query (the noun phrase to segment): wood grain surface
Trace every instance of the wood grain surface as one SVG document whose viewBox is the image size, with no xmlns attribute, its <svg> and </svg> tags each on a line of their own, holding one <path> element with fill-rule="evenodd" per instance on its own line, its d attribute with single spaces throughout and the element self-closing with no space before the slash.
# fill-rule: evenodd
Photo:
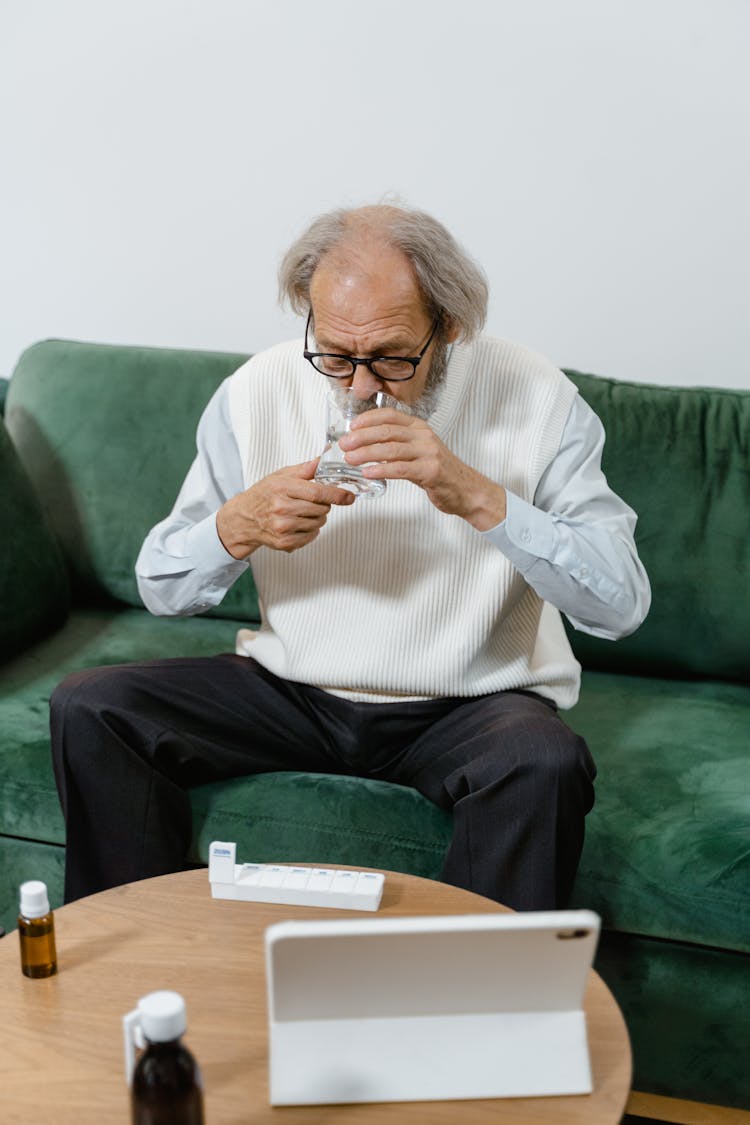
<svg viewBox="0 0 750 1125">
<path fill-rule="evenodd" d="M 354 1123 L 495 1122 L 603 1125 L 620 1122 L 631 1083 L 631 1053 L 624 1020 L 608 989 L 593 971 L 586 991 L 586 1010 L 595 1089 L 591 1095 L 573 1097 L 271 1108 L 268 1104 L 266 991 L 263 938 L 267 925 L 288 918 L 364 917 L 356 912 L 212 900 L 206 869 L 149 879 L 92 896 L 55 911 L 59 973 L 48 979 L 32 980 L 22 976 L 16 931 L 0 940 L 0 1120 L 6 1125 L 36 1120 L 61 1125 L 116 1125 L 129 1121 L 129 1098 L 124 1076 L 121 1019 L 147 991 L 172 988 L 185 996 L 188 1018 L 186 1045 L 194 1052 L 204 1076 L 206 1125 Z M 379 916 L 482 913 L 504 909 L 490 900 L 437 882 L 388 872 Z"/>
</svg>

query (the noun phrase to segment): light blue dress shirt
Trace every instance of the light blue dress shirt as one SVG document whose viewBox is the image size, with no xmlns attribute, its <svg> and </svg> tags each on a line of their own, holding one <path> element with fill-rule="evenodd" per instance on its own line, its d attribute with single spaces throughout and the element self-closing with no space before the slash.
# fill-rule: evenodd
<svg viewBox="0 0 750 1125">
<path fill-rule="evenodd" d="M 564 613 L 576 629 L 614 640 L 635 630 L 649 612 L 650 586 L 633 541 L 637 515 L 610 489 L 600 466 L 605 429 L 590 407 L 577 394 L 571 407 L 557 454 L 543 474 L 531 505 L 507 490 L 507 517 L 483 535 L 510 560 L 538 595 Z M 215 518 L 218 508 L 244 488 L 241 458 L 230 420 L 227 382 L 220 386 L 205 411 L 198 428 L 197 454 L 170 515 L 149 532 L 135 565 L 140 594 L 147 607 L 155 614 L 195 614 L 219 603 L 234 582 L 251 564 L 231 557 L 218 537 Z"/>
</svg>

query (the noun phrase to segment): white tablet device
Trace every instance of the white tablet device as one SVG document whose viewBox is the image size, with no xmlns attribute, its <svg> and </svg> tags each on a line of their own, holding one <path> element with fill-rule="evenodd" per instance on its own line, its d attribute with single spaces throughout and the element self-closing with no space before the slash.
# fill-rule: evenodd
<svg viewBox="0 0 750 1125">
<path fill-rule="evenodd" d="M 601 920 L 589 910 L 419 917 L 292 921 L 271 925 L 266 932 L 266 966 L 268 991 L 270 1100 L 273 1105 L 536 1096 L 589 1093 L 592 1088 L 583 999 Z"/>
</svg>

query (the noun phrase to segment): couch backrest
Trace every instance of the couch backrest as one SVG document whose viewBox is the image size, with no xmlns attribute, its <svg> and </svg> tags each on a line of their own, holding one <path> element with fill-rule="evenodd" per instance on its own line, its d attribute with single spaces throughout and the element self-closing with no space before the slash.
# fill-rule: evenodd
<svg viewBox="0 0 750 1125">
<path fill-rule="evenodd" d="M 195 452 L 195 431 L 201 412 L 220 382 L 248 357 L 236 354 L 104 345 L 52 340 L 33 345 L 21 356 L 11 380 L 6 403 L 6 425 L 41 498 L 47 517 L 61 544 L 71 573 L 75 601 L 80 603 L 113 600 L 140 607 L 133 567 L 146 531 L 169 512 Z M 257 597 L 249 570 L 212 614 L 252 622 L 258 619 Z"/>
<path fill-rule="evenodd" d="M 632 636 L 613 644 L 570 630 L 574 651 L 585 667 L 670 676 L 706 676 L 748 681 L 750 621 L 750 392 L 664 387 L 630 383 L 568 371 L 581 393 L 603 420 L 607 433 L 603 464 L 611 485 L 638 511 L 637 543 L 652 582 L 653 602 L 648 621 Z M 46 341 L 25 351 L 12 378 L 6 404 L 6 424 L 64 550 L 73 579 L 76 601 L 112 599 L 140 606 L 132 569 L 146 531 L 169 511 L 194 454 L 196 426 L 203 407 L 222 380 L 244 362 L 246 355 Z M 256 591 L 249 570 L 213 614 L 254 622 L 258 616 Z"/>
<path fill-rule="evenodd" d="M 585 667 L 673 677 L 696 676 L 750 681 L 750 392 L 699 388 L 675 388 L 629 383 L 568 371 L 581 393 L 604 422 L 607 436 L 602 464 L 611 485 L 639 514 L 636 542 L 652 583 L 652 607 L 646 622 L 631 636 L 613 644 L 569 629 L 574 651 Z"/>
<path fill-rule="evenodd" d="M 45 518 L 33 485 L 7 432 L 0 415 L 0 662 L 9 659 L 45 634 L 62 624 L 68 612 L 69 600 L 68 574 L 59 547 Z"/>
</svg>

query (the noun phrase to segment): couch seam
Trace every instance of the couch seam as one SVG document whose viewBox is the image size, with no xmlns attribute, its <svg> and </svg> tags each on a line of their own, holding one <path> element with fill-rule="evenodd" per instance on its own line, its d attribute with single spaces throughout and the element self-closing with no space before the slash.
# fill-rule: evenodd
<svg viewBox="0 0 750 1125">
<path fill-rule="evenodd" d="M 636 890 L 642 892 L 646 890 L 661 897 L 667 896 L 676 901 L 684 901 L 694 904 L 705 904 L 705 895 L 693 895 L 688 892 L 682 892 L 671 890 L 667 891 L 656 883 L 645 881 L 640 883 L 636 882 L 631 884 L 616 879 L 608 878 L 589 871 L 579 869 L 576 879 L 587 878 L 599 884 L 606 884 L 613 887 L 619 887 L 629 891 Z M 711 897 L 729 906 L 736 907 L 745 905 L 746 900 L 743 896 L 734 897 L 714 892 Z"/>
<path fill-rule="evenodd" d="M 296 819 L 292 821 L 264 814 L 252 818 L 253 823 L 263 823 L 277 825 L 285 827 L 306 828 L 352 838 L 377 839 L 401 845 L 416 850 L 428 850 L 440 854 L 444 848 L 438 844 L 430 844 L 397 835 L 380 833 L 372 830 L 362 829 L 355 830 L 322 825 L 316 822 L 307 822 Z M 212 809 L 211 813 L 236 821 L 246 819 L 244 814 L 231 810 L 219 809 Z M 197 811 L 208 812 L 206 806 L 193 806 Z"/>
</svg>

